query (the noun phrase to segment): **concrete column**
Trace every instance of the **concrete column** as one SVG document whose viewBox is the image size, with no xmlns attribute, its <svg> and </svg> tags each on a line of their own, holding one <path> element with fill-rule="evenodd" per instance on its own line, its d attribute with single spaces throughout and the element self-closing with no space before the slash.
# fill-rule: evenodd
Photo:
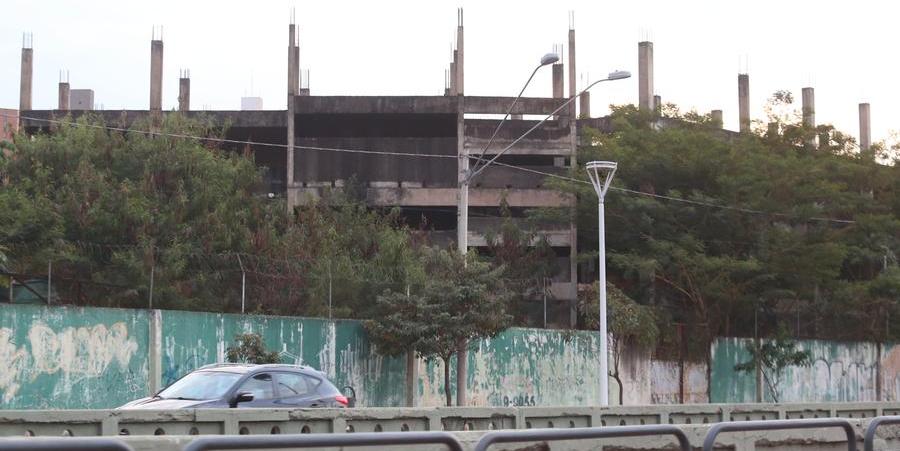
<svg viewBox="0 0 900 451">
<path fill-rule="evenodd" d="M 738 74 L 739 118 L 739 131 L 745 133 L 750 131 L 750 123 L 749 88 L 749 74 Z"/>
<path fill-rule="evenodd" d="M 186 74 L 179 79 L 179 95 L 178 97 L 179 111 L 185 112 L 190 110 L 190 78 Z"/>
<path fill-rule="evenodd" d="M 296 41 L 296 35 L 295 24 L 289 24 L 289 35 L 288 58 L 288 64 L 287 81 L 288 85 L 287 92 L 289 96 L 296 95 L 297 93 L 297 84 L 295 84 L 295 79 L 297 78 L 296 63 L 295 58 L 296 54 L 294 51 L 294 45 Z"/>
<path fill-rule="evenodd" d="M 575 32 L 574 28 L 570 27 L 568 35 L 568 52 L 569 62 L 568 71 L 568 97 L 574 97 L 576 94 L 576 71 L 575 42 Z M 574 100 L 570 108 L 571 116 L 576 118 L 576 106 Z"/>
<path fill-rule="evenodd" d="M 150 104 L 149 109 L 152 111 L 161 111 L 162 95 L 163 52 L 163 41 L 155 39 L 151 41 L 151 58 L 150 91 Z"/>
<path fill-rule="evenodd" d="M 814 88 L 810 87 L 802 88 L 802 107 L 803 125 L 810 128 L 816 128 L 815 113 L 815 107 Z"/>
<path fill-rule="evenodd" d="M 293 206 L 291 200 L 290 190 L 294 187 L 295 161 L 295 154 L 294 150 L 295 140 L 295 129 L 294 98 L 298 93 L 299 70 L 298 61 L 299 52 L 295 51 L 296 37 L 296 27 L 292 22 L 289 26 L 288 67 L 287 81 L 288 83 L 287 93 L 286 130 L 287 135 L 286 139 L 287 147 L 286 146 L 285 186 L 288 200 L 287 204 L 288 212 L 292 212 Z"/>
<path fill-rule="evenodd" d="M 723 111 L 721 110 L 712 110 L 711 113 L 711 119 L 713 124 L 718 128 L 723 128 Z"/>
<path fill-rule="evenodd" d="M 816 137 L 813 131 L 816 127 L 815 112 L 815 107 L 814 88 L 810 87 L 802 88 L 802 115 L 804 127 L 808 129 L 809 137 L 806 144 L 811 147 L 815 147 L 816 143 Z"/>
<path fill-rule="evenodd" d="M 33 48 L 23 48 L 21 54 L 20 90 L 20 99 L 19 110 L 20 112 L 32 110 L 32 88 L 33 66 Z"/>
<path fill-rule="evenodd" d="M 590 91 L 582 93 L 579 99 L 579 103 L 580 117 L 589 118 L 591 117 L 590 106 Z"/>
<path fill-rule="evenodd" d="M 639 94 L 639 108 L 648 111 L 653 111 L 655 108 L 653 96 L 654 89 L 653 78 L 653 43 L 648 41 L 639 42 L 638 62 L 639 66 L 638 72 Z"/>
<path fill-rule="evenodd" d="M 662 101 L 660 95 L 654 95 L 653 98 L 654 110 L 657 114 L 661 114 Z"/>
<path fill-rule="evenodd" d="M 449 89 L 450 95 L 454 96 L 458 94 L 458 78 L 457 71 L 458 51 L 454 49 L 452 60 L 450 64 L 450 85 Z"/>
<path fill-rule="evenodd" d="M 67 82 L 60 82 L 58 89 L 58 110 L 63 111 L 68 111 L 70 108 L 70 84 Z"/>
<path fill-rule="evenodd" d="M 871 145 L 871 134 L 870 111 L 870 103 L 859 103 L 859 143 L 861 151 L 868 151 Z"/>
<path fill-rule="evenodd" d="M 769 122 L 767 128 L 767 136 L 772 137 L 776 137 L 779 133 L 779 124 L 776 122 Z"/>
<path fill-rule="evenodd" d="M 557 63 L 552 65 L 552 92 L 554 98 L 564 98 L 564 69 L 563 64 Z"/>
<path fill-rule="evenodd" d="M 456 89 L 458 95 L 464 95 L 464 39 L 463 16 L 463 9 L 459 7 L 458 14 L 457 42 L 456 75 Z"/>
</svg>

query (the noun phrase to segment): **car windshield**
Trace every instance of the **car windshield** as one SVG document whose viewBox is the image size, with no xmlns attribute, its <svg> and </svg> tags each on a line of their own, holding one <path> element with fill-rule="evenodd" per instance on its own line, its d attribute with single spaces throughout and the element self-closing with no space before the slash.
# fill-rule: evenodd
<svg viewBox="0 0 900 451">
<path fill-rule="evenodd" d="M 228 372 L 204 371 L 199 371 L 187 375 L 166 388 L 157 395 L 163 398 L 172 399 L 209 400 L 222 398 L 229 389 L 233 386 L 235 382 L 241 378 L 241 374 Z"/>
</svg>

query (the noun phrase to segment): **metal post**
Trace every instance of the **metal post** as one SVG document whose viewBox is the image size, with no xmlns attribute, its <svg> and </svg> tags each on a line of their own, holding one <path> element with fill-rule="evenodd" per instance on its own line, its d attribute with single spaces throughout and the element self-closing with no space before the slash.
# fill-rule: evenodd
<svg viewBox="0 0 900 451">
<path fill-rule="evenodd" d="M 240 267 L 242 274 L 242 284 L 241 307 L 241 314 L 245 313 L 245 283 L 246 279 L 245 278 L 246 274 L 242 262 L 240 255 L 236 254 Z"/>
<path fill-rule="evenodd" d="M 329 320 L 332 320 L 332 275 L 331 260 L 329 260 L 328 273 L 328 316 Z"/>
<path fill-rule="evenodd" d="M 598 214 L 599 262 L 598 266 L 599 276 L 599 284 L 598 288 L 599 296 L 599 312 L 600 354 L 600 406 L 608 406 L 608 363 L 607 322 L 606 275 L 605 252 L 605 222 L 604 217 L 605 211 L 604 202 L 604 198 L 602 195 L 598 197 Z"/>
<path fill-rule="evenodd" d="M 546 285 L 547 279 L 542 277 L 542 281 L 543 309 L 543 328 L 547 329 L 547 292 L 546 294 L 547 289 Z"/>
</svg>

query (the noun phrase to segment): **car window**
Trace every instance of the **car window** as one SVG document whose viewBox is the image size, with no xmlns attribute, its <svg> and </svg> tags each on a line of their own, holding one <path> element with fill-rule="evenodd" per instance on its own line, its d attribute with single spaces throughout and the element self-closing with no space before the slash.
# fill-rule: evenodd
<svg viewBox="0 0 900 451">
<path fill-rule="evenodd" d="M 219 399 L 240 379 L 241 374 L 236 373 L 212 371 L 198 371 L 189 374 L 172 384 L 158 394 L 161 398 L 174 399 L 187 399 L 204 400 Z"/>
<path fill-rule="evenodd" d="M 275 382 L 280 397 L 286 397 L 301 396 L 312 392 L 318 384 L 317 380 L 298 373 L 275 373 Z"/>
<path fill-rule="evenodd" d="M 263 373 L 256 375 L 244 382 L 244 383 L 238 391 L 241 392 L 248 392 L 254 395 L 254 400 L 262 400 L 274 398 L 274 392 L 272 382 L 272 375 Z"/>
</svg>

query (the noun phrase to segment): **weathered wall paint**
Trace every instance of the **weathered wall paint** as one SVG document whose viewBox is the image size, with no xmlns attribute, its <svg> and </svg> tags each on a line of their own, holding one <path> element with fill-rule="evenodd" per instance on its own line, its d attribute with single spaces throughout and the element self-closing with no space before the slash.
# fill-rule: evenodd
<svg viewBox="0 0 900 451">
<path fill-rule="evenodd" d="M 777 382 L 778 402 L 876 401 L 877 355 L 877 345 L 872 343 L 850 343 L 813 340 L 797 341 L 797 349 L 810 351 L 813 363 L 807 367 L 788 367 Z M 712 349 L 711 402 L 754 402 L 756 387 L 755 374 L 734 372 L 734 366 L 751 358 L 746 346 L 752 340 L 748 339 L 724 338 L 715 341 Z M 764 400 L 773 401 L 771 390 L 764 384 Z"/>
<path fill-rule="evenodd" d="M 650 380 L 652 396 L 649 403 L 656 404 L 686 404 L 705 403 L 709 402 L 707 366 L 706 362 L 693 362 L 685 361 L 683 371 L 679 361 L 666 361 L 654 360 L 651 363 Z M 684 381 L 684 398 L 682 403 L 681 394 L 681 384 L 682 370 Z"/>
<path fill-rule="evenodd" d="M 0 403 L 3 409 L 71 408 L 105 408 L 117 406 L 137 397 L 145 396 L 148 390 L 148 319 L 145 311 L 112 309 L 0 304 Z"/>
<path fill-rule="evenodd" d="M 587 332 L 513 328 L 493 338 L 480 341 L 472 345 L 471 350 L 467 355 L 469 372 L 467 379 L 469 404 L 477 406 L 499 406 L 596 405 L 599 399 L 599 362 L 596 357 L 599 341 L 597 335 Z M 430 362 L 420 362 L 418 395 L 420 406 L 437 406 L 445 404 L 443 362 L 439 360 Z M 451 364 L 451 393 L 455 401 L 455 364 Z"/>
</svg>

